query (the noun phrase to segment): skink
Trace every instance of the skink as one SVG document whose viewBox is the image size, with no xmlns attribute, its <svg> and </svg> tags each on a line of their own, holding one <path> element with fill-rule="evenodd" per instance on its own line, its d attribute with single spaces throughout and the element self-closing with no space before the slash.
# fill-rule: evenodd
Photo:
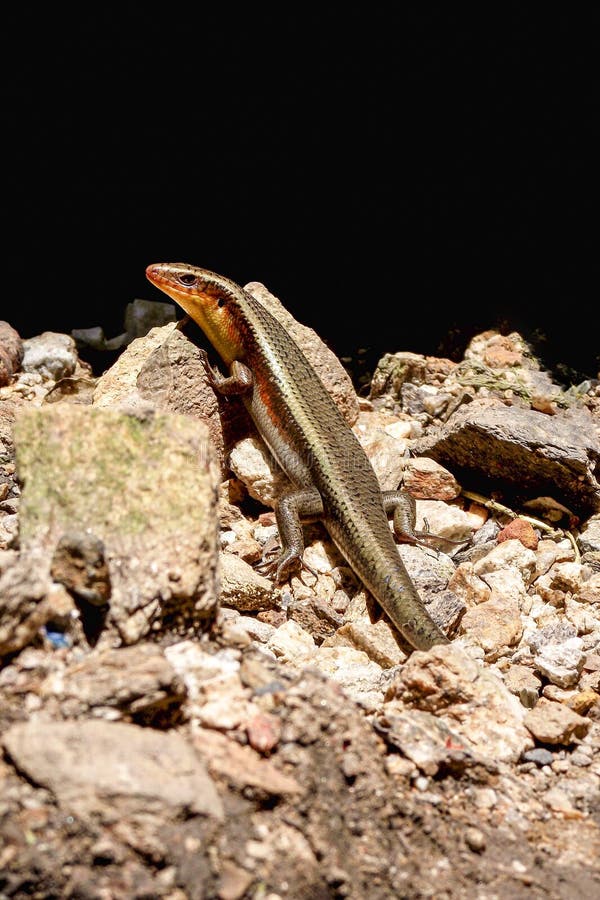
<svg viewBox="0 0 600 900">
<path fill-rule="evenodd" d="M 275 569 L 278 582 L 284 580 L 300 562 L 304 547 L 301 521 L 321 520 L 343 556 L 408 643 L 419 650 L 449 641 L 428 613 L 400 557 L 388 523 L 388 514 L 399 507 L 401 495 L 399 491 L 381 492 L 376 475 L 360 443 L 303 352 L 281 324 L 259 301 L 230 279 L 198 267 L 181 263 L 161 263 L 148 266 L 146 274 L 150 281 L 179 304 L 201 328 L 229 370 L 227 377 L 206 363 L 212 387 L 226 395 L 240 395 L 259 432 L 296 490 L 278 499 L 274 510 L 283 548 Z"/>
</svg>

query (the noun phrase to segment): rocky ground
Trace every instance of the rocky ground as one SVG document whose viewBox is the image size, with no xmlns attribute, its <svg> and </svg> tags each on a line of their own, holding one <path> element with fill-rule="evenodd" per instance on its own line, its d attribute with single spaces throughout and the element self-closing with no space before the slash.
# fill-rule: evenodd
<svg viewBox="0 0 600 900">
<path fill-rule="evenodd" d="M 382 358 L 367 398 L 358 400 L 346 371 L 314 334 L 294 321 L 261 284 L 246 286 L 286 323 L 317 369 L 365 448 L 385 490 L 401 485 L 416 498 L 419 544 L 399 543 L 398 550 L 432 615 L 451 637 L 450 645 L 412 653 L 358 583 L 319 525 L 306 527 L 305 569 L 278 587 L 259 568 L 278 547 L 271 502 L 286 485 L 237 402 L 216 397 L 206 379 L 195 335 L 160 311 L 162 324 L 127 345 L 115 363 L 98 378 L 79 358 L 71 336 L 45 333 L 22 343 L 7 323 L 0 324 L 0 867 L 0 897 L 273 900 L 280 898 L 600 898 L 600 383 L 594 380 L 566 390 L 541 369 L 518 334 L 483 333 L 473 340 L 460 363 L 398 351 Z"/>
</svg>

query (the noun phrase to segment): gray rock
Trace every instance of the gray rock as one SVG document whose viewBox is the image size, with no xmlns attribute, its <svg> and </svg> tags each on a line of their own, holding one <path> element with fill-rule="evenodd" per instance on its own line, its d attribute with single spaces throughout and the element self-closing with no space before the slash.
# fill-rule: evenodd
<svg viewBox="0 0 600 900">
<path fill-rule="evenodd" d="M 141 812 L 197 813 L 223 820 L 223 808 L 215 787 L 198 755 L 180 734 L 174 732 L 164 733 L 130 724 L 95 721 L 57 722 L 31 721 L 12 726 L 3 736 L 4 748 L 18 768 L 35 782 L 51 790 L 63 808 L 87 820 L 97 816 L 109 822 L 114 820 L 115 808 L 124 803 L 130 810 Z"/>
<path fill-rule="evenodd" d="M 589 552 L 600 552 L 600 513 L 590 517 L 583 526 L 577 539 L 578 546 L 582 553 Z"/>
<path fill-rule="evenodd" d="M 451 590 L 446 589 L 437 592 L 431 596 L 427 603 L 427 609 L 430 615 L 446 634 L 452 634 L 458 626 L 462 619 L 467 609 L 466 602 Z"/>
<path fill-rule="evenodd" d="M 537 670 L 557 686 L 565 688 L 571 687 L 577 683 L 585 661 L 585 654 L 583 650 L 583 641 L 577 636 L 577 632 L 574 626 L 562 622 L 555 625 L 549 625 L 535 632 L 529 638 L 529 645 L 534 655 L 534 664 Z"/>
<path fill-rule="evenodd" d="M 430 456 L 449 468 L 462 483 L 487 480 L 492 491 L 502 486 L 530 497 L 540 494 L 550 494 L 556 499 L 578 510 L 597 511 L 600 507 L 600 486 L 594 473 L 600 460 L 600 441 L 591 425 L 589 417 L 582 411 L 557 414 L 553 416 L 516 406 L 507 406 L 499 400 L 477 398 L 471 403 L 460 407 L 440 429 L 415 443 L 416 454 Z"/>
<path fill-rule="evenodd" d="M 102 328 L 98 326 L 80 329 L 72 329 L 71 333 L 78 346 L 88 346 L 98 350 L 116 350 L 127 345 L 135 339 L 146 335 L 152 328 L 160 327 L 177 319 L 177 311 L 173 304 L 157 301 L 152 301 L 136 298 L 126 306 L 124 321 L 124 332 L 112 338 L 107 339 Z"/>
<path fill-rule="evenodd" d="M 22 371 L 29 373 L 37 373 L 47 380 L 57 381 L 61 378 L 72 375 L 76 369 L 78 358 L 75 342 L 70 335 L 48 331 L 24 341 L 23 344 L 24 352 L 22 364 Z"/>
<path fill-rule="evenodd" d="M 524 762 L 533 762 L 539 767 L 551 765 L 555 758 L 553 753 L 544 748 L 534 748 L 529 750 L 528 750 L 523 754 L 522 758 Z"/>
</svg>

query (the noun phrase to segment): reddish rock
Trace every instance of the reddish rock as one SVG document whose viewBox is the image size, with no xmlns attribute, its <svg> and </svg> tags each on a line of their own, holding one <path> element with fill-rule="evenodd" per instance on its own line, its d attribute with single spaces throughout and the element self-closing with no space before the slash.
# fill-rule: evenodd
<svg viewBox="0 0 600 900">
<path fill-rule="evenodd" d="M 533 550 L 537 549 L 539 540 L 537 535 L 531 524 L 527 521 L 519 518 L 514 519 L 499 532 L 497 538 L 498 543 L 513 539 L 517 539 L 526 547 Z"/>
<path fill-rule="evenodd" d="M 281 727 L 279 719 L 267 714 L 258 714 L 248 721 L 246 728 L 249 744 L 255 750 L 265 755 L 269 754 L 279 742 L 281 733 Z"/>
</svg>

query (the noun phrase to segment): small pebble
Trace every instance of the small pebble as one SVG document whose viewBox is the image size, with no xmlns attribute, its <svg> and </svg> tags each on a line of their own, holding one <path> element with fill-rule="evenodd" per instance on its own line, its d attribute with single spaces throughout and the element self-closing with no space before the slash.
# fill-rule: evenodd
<svg viewBox="0 0 600 900">
<path fill-rule="evenodd" d="M 571 755 L 570 760 L 573 765 L 580 767 L 586 767 L 592 764 L 592 758 L 588 756 L 579 750 L 575 750 Z"/>
<path fill-rule="evenodd" d="M 477 828 L 471 827 L 466 830 L 465 835 L 465 841 L 468 847 L 474 852 L 480 853 L 486 848 L 486 839 L 484 834 Z"/>
<path fill-rule="evenodd" d="M 554 759 L 554 755 L 549 751 L 543 748 L 534 748 L 525 752 L 522 757 L 523 761 L 528 762 L 533 762 L 538 766 L 551 765 Z"/>
<path fill-rule="evenodd" d="M 429 778 L 424 776 L 420 776 L 415 779 L 414 784 L 417 790 L 422 792 L 427 790 L 429 786 Z"/>
</svg>

